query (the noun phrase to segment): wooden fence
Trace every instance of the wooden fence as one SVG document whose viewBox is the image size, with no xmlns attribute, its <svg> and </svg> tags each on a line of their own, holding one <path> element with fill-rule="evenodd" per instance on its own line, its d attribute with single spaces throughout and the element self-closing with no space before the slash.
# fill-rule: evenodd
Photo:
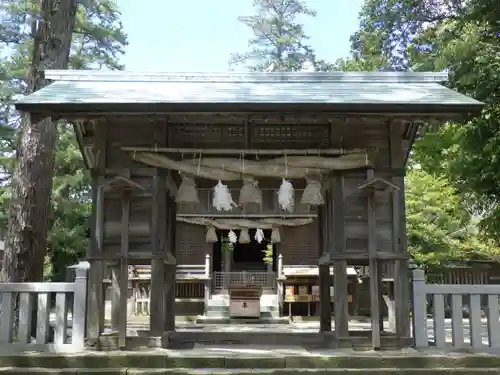
<svg viewBox="0 0 500 375">
<path fill-rule="evenodd" d="M 470 284 L 466 285 L 444 284 L 426 284 L 424 271 L 418 269 L 413 271 L 413 329 L 415 345 L 418 349 L 434 345 L 439 348 L 465 349 L 463 348 L 482 349 L 489 347 L 496 349 L 500 348 L 500 322 L 499 305 L 500 285 L 490 285 Z M 451 295 L 451 319 L 447 319 L 445 315 L 446 308 L 445 303 L 447 295 Z M 483 297 L 486 301 L 484 310 L 480 301 Z M 468 299 L 468 306 L 464 306 L 464 299 Z"/>
<path fill-rule="evenodd" d="M 87 290 L 87 269 L 77 269 L 74 282 L 38 282 L 16 283 L 0 283 L 1 308 L 0 313 L 0 345 L 21 350 L 64 351 L 75 352 L 83 350 L 85 341 Z M 16 301 L 18 305 L 18 317 L 17 332 L 13 332 Z M 37 304 L 35 321 L 33 312 L 33 303 Z"/>
</svg>

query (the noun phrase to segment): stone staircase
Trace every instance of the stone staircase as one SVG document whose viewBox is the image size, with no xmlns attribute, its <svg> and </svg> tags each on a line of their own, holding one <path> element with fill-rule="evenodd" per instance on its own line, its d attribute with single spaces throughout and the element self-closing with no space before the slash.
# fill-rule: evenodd
<svg viewBox="0 0 500 375">
<path fill-rule="evenodd" d="M 500 373 L 500 356 L 472 355 L 453 353 L 388 353 L 383 355 L 379 353 L 359 354 L 348 352 L 322 354 L 318 353 L 298 354 L 282 352 L 278 349 L 258 350 L 254 348 L 253 353 L 248 347 L 247 353 L 216 352 L 212 353 L 192 351 L 181 351 L 159 352 L 147 351 L 73 354 L 73 355 L 31 353 L 12 355 L 0 355 L 0 374 L 101 374 L 105 375 L 120 374 L 183 374 L 187 375 L 216 374 L 258 375 L 265 374 L 295 375 L 308 374 L 390 375 L 412 374 L 417 375 L 442 375 L 446 374 L 483 375 Z"/>
</svg>

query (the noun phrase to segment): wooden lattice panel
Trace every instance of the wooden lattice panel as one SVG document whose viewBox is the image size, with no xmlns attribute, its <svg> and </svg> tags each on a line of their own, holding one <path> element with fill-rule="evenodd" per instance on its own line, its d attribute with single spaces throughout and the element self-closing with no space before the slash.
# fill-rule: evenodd
<svg viewBox="0 0 500 375">
<path fill-rule="evenodd" d="M 244 143 L 245 137 L 245 130 L 243 126 L 237 126 L 239 125 L 233 126 L 234 125 L 229 126 L 219 125 L 219 126 L 222 130 L 222 134 L 223 140 L 228 141 L 232 143 L 234 142 L 239 143 L 241 142 Z"/>
<path fill-rule="evenodd" d="M 180 142 L 184 143 L 186 142 L 190 142 L 194 144 L 199 143 L 212 143 L 219 142 L 221 138 L 222 134 L 221 128 L 217 126 L 213 126 L 204 124 L 192 124 L 188 125 L 180 124 L 174 124 L 176 125 L 169 124 L 169 141 L 173 144 Z"/>
<path fill-rule="evenodd" d="M 244 147 L 245 143 L 245 130 L 243 125 L 209 124 L 171 124 L 169 127 L 169 144 L 174 147 L 197 148 L 220 148 L 222 143 L 227 147 Z"/>
<path fill-rule="evenodd" d="M 282 124 L 252 124 L 252 145 L 256 148 L 272 148 L 276 147 L 287 148 L 313 148 L 328 147 L 329 135 L 327 126 L 323 125 L 301 124 L 288 125 Z"/>
<path fill-rule="evenodd" d="M 295 227 L 283 227 L 280 229 L 281 241 L 277 251 L 283 255 L 283 261 L 284 265 L 317 265 L 318 255 L 318 235 L 317 220 L 312 223 L 307 225 Z"/>
</svg>

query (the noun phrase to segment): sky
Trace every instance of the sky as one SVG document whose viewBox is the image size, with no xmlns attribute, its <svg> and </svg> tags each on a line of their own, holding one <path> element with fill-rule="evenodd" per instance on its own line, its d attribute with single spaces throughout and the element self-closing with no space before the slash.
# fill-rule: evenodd
<svg viewBox="0 0 500 375">
<path fill-rule="evenodd" d="M 229 70 L 228 62 L 232 53 L 248 51 L 248 40 L 251 36 L 250 30 L 238 21 L 238 16 L 253 15 L 252 0 L 183 0 L 179 1 L 157 0 L 118 0 L 124 26 L 129 38 L 129 43 L 123 61 L 128 71 L 211 72 L 225 72 Z M 306 18 L 302 19 L 306 33 L 311 37 L 310 43 L 316 51 L 318 58 L 331 61 L 349 54 L 349 36 L 358 29 L 358 16 L 363 0 L 306 0 L 309 6 L 318 12 L 317 18 Z"/>
</svg>

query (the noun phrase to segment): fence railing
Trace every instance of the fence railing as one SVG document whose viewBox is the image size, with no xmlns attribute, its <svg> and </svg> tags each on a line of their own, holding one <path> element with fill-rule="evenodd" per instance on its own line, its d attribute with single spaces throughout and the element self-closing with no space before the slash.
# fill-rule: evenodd
<svg viewBox="0 0 500 375">
<path fill-rule="evenodd" d="M 0 345 L 13 346 L 22 350 L 45 350 L 68 351 L 80 351 L 84 349 L 86 320 L 87 284 L 87 269 L 75 269 L 76 276 L 74 282 L 37 282 L 15 283 L 0 283 L 1 304 L 0 317 Z M 16 305 L 18 306 L 18 320 L 16 325 L 15 313 Z M 33 313 L 36 310 L 36 320 Z"/>
<path fill-rule="evenodd" d="M 210 286 L 211 280 L 210 276 L 211 262 L 210 256 L 207 253 L 204 265 L 177 265 L 176 274 L 175 296 L 176 302 L 193 302 L 197 303 L 204 302 L 210 297 Z M 135 267 L 135 271 L 140 270 L 141 277 L 131 277 L 130 284 L 132 291 L 132 315 L 149 315 L 150 311 L 151 286 L 150 273 L 150 266 Z"/>
<path fill-rule="evenodd" d="M 151 285 L 150 280 L 141 280 L 141 282 L 132 282 L 132 314 L 137 316 L 142 315 L 149 315 L 150 311 Z M 175 287 L 176 296 L 175 294 L 176 302 L 194 302 L 199 303 L 205 301 L 205 280 L 200 281 L 184 282 L 177 280 Z"/>
<path fill-rule="evenodd" d="M 241 271 L 239 272 L 214 272 L 214 285 L 215 289 L 226 289 L 230 287 L 254 287 L 274 289 L 276 284 L 276 272 L 253 272 Z"/>
<path fill-rule="evenodd" d="M 424 270 L 413 270 L 413 333 L 416 347 L 421 348 L 433 345 L 439 348 L 451 347 L 456 350 L 465 348 L 480 349 L 487 347 L 500 348 L 500 307 L 499 303 L 500 285 L 489 285 L 473 284 L 465 285 L 443 284 L 426 284 Z M 451 304 L 447 306 L 447 296 L 451 296 Z M 464 305 L 464 298 L 469 300 Z M 449 310 L 451 318 L 447 318 Z M 480 303 L 483 298 L 484 304 Z"/>
</svg>

